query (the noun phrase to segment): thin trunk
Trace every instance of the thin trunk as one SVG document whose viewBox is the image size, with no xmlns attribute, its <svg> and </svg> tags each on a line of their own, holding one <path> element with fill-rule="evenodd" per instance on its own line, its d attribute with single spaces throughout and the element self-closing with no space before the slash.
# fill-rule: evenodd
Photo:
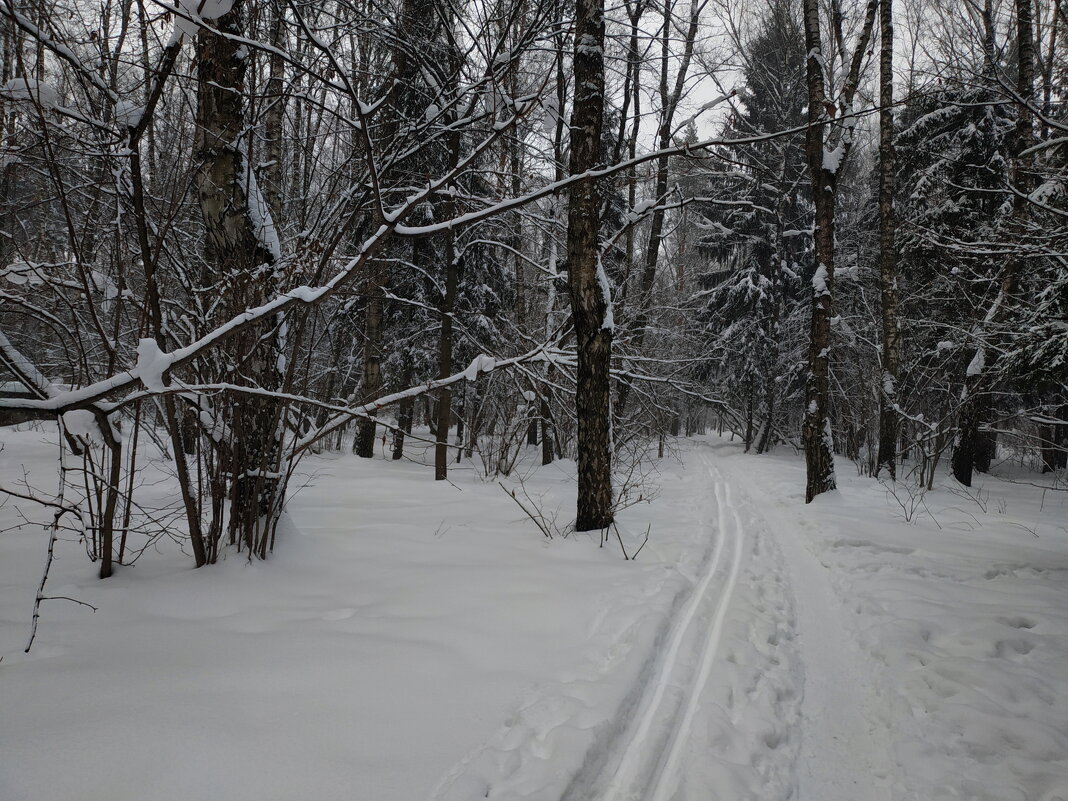
<svg viewBox="0 0 1068 801">
<path fill-rule="evenodd" d="M 753 443 L 754 433 L 754 393 L 751 381 L 748 385 L 746 395 L 746 413 L 745 422 L 746 426 L 744 436 L 744 452 L 749 452 Z"/>
<path fill-rule="evenodd" d="M 156 260 L 149 239 L 149 226 L 146 208 L 139 134 L 135 130 L 129 138 L 130 168 L 135 225 L 140 258 L 144 272 L 147 320 L 150 335 L 160 350 L 165 350 L 166 346 Z M 199 493 L 193 482 L 187 461 L 179 414 L 173 394 L 168 393 L 163 398 L 166 425 L 180 489 L 195 566 L 200 567 L 206 564 L 209 556 L 204 536 Z M 148 96 L 143 120 L 149 120 L 153 106 L 153 98 L 158 99 L 162 92 L 163 82 L 175 62 L 180 45 L 176 43 L 170 46 L 163 59 L 153 87 Z M 151 135 L 152 124 L 141 130 Z M 170 376 L 163 375 L 164 384 L 170 384 Z"/>
<path fill-rule="evenodd" d="M 450 233 L 446 249 L 446 285 L 441 310 L 442 316 L 438 355 L 439 365 L 439 378 L 446 378 L 451 373 L 453 342 L 453 312 L 458 281 L 457 277 L 458 269 L 455 263 L 455 252 Z M 448 435 L 452 417 L 451 398 L 451 390 L 447 387 L 442 387 L 438 392 L 435 432 L 435 480 L 446 480 L 448 471 Z"/>
<path fill-rule="evenodd" d="M 110 436 L 110 425 L 102 419 L 99 426 L 105 434 L 110 462 L 109 474 L 104 506 L 101 513 L 101 540 L 100 547 L 101 563 L 99 577 L 103 579 L 111 576 L 113 572 L 113 550 L 114 526 L 120 489 L 122 450 L 121 442 Z M 108 426 L 106 432 L 103 426 Z"/>
<path fill-rule="evenodd" d="M 453 315 L 460 277 L 462 255 L 457 254 L 454 234 L 451 228 L 445 233 L 445 288 L 441 308 L 441 324 L 439 344 L 439 378 L 444 378 L 451 374 L 453 358 Z M 442 386 L 438 393 L 438 401 L 435 454 L 435 480 L 446 480 L 448 471 L 448 434 L 452 416 L 451 401 L 451 389 Z M 454 169 L 459 159 L 460 137 L 454 133 L 449 140 L 449 168 Z M 443 203 L 443 219 L 451 219 L 455 214 L 455 202 L 451 194 Z"/>
<path fill-rule="evenodd" d="M 459 463 L 463 456 L 463 449 L 465 430 L 465 410 L 467 391 L 466 383 L 461 393 L 461 399 L 456 412 L 456 416 L 457 420 L 455 438 L 455 462 Z"/>
<path fill-rule="evenodd" d="M 897 270 L 895 242 L 896 223 L 894 204 L 894 183 L 895 156 L 893 138 L 893 34 L 892 1 L 883 0 L 880 7 L 881 48 L 880 53 L 880 89 L 879 198 L 879 255 L 882 331 L 882 382 L 880 400 L 879 440 L 875 476 L 885 467 L 893 481 L 896 477 L 896 447 L 899 423 L 897 386 L 899 373 L 900 351 L 897 312 Z"/>
<path fill-rule="evenodd" d="M 382 373 L 381 368 L 385 270 L 384 260 L 374 259 L 369 262 L 365 288 L 364 331 L 364 356 L 362 394 L 364 402 L 374 401 L 382 393 Z M 362 458 L 373 458 L 377 424 L 373 415 L 358 421 L 353 453 Z"/>
<path fill-rule="evenodd" d="M 550 398 L 547 392 L 541 397 L 540 417 L 541 433 L 542 464 L 547 465 L 553 462 L 554 454 L 552 439 L 552 429 L 551 406 Z"/>
<path fill-rule="evenodd" d="M 1049 426 L 1042 427 L 1042 442 L 1041 449 L 1043 473 L 1052 472 L 1068 467 L 1068 405 L 1061 405 L 1056 414 L 1060 422 Z"/>
<path fill-rule="evenodd" d="M 397 427 L 394 433 L 392 460 L 400 460 L 403 456 L 405 436 L 411 432 L 414 402 L 412 398 L 406 398 L 399 403 Z M 402 360 L 403 366 L 400 383 L 404 386 L 410 386 L 412 378 L 412 371 L 410 355 L 405 353 Z"/>
<path fill-rule="evenodd" d="M 265 118 L 265 137 L 266 165 L 264 169 L 264 193 L 276 226 L 282 222 L 283 131 L 285 109 L 284 74 L 285 61 L 282 51 L 285 45 L 283 33 L 284 4 L 272 2 L 269 38 L 273 50 L 269 56 L 269 76 L 266 89 L 268 106 Z"/>
<path fill-rule="evenodd" d="M 11 197 L 15 181 L 17 159 L 7 157 L 0 169 L 0 264 L 7 265 L 14 261 L 17 248 L 14 236 L 14 216 L 15 206 Z M 2 35 L 2 62 L 0 62 L 0 79 L 5 86 L 13 76 L 12 68 L 15 61 L 15 48 L 18 35 L 17 28 L 5 18 L 0 25 L 0 35 Z M 0 132 L 5 152 L 14 152 L 17 144 L 15 116 L 8 103 L 0 96 Z"/>
</svg>

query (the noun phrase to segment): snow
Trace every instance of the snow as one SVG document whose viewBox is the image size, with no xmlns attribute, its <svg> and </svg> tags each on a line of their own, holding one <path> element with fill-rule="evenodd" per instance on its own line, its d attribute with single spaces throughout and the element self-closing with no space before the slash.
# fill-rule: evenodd
<svg viewBox="0 0 1068 801">
<path fill-rule="evenodd" d="M 597 280 L 605 307 L 604 315 L 601 327 L 602 330 L 614 331 L 615 326 L 614 315 L 610 283 L 602 261 L 598 253 L 596 269 L 596 276 Z"/>
<path fill-rule="evenodd" d="M 806 675 L 798 801 L 969 799 L 991 801 L 1068 798 L 1068 693 L 1064 692 L 1063 662 L 1068 653 L 1068 601 L 1062 587 L 1068 563 L 1068 495 L 1030 484 L 1037 478 L 1004 464 L 967 494 L 947 476 L 920 499 L 902 484 L 886 488 L 839 468 L 839 493 L 803 507 L 803 463 L 782 454 L 750 459 L 735 450 L 719 463 L 725 475 L 743 483 L 748 494 L 787 554 L 798 604 L 798 639 Z M 842 709 L 856 709 L 853 721 L 844 720 Z"/>
<path fill-rule="evenodd" d="M 233 0 L 177 0 L 177 6 L 180 12 L 174 15 L 174 28 L 172 35 L 171 42 L 176 41 L 181 35 L 195 36 L 198 28 L 197 19 L 208 21 L 217 19 L 228 13 L 233 5 Z"/>
<path fill-rule="evenodd" d="M 242 143 L 241 150 L 244 169 L 238 173 L 238 180 L 246 196 L 249 220 L 258 243 L 271 257 L 275 264 L 281 259 L 281 245 L 269 206 L 258 184 L 255 172 Z"/>
<path fill-rule="evenodd" d="M 821 263 L 817 267 L 812 279 L 812 283 L 813 291 L 816 297 L 830 294 L 828 283 L 829 274 L 826 265 Z"/>
<path fill-rule="evenodd" d="M 646 199 L 636 203 L 629 215 L 629 219 L 633 221 L 640 220 L 642 216 L 646 214 L 649 210 L 654 209 L 657 205 L 657 201 L 654 199 Z"/>
<path fill-rule="evenodd" d="M 56 600 L 46 605 L 37 643 L 29 655 L 21 654 L 44 542 L 41 528 L 27 527 L 0 540 L 0 647 L 5 675 L 2 794 L 6 801 L 87 799 L 86 787 L 110 801 L 199 797 L 277 799 L 358 797 L 382 801 L 430 798 L 436 788 L 469 786 L 481 770 L 494 786 L 559 786 L 568 776 L 544 760 L 544 748 L 565 743 L 585 745 L 608 728 L 646 660 L 707 544 L 707 532 L 686 525 L 694 513 L 685 496 L 701 488 L 675 468 L 667 471 L 678 485 L 656 523 L 649 507 L 633 507 L 634 532 L 664 528 L 633 563 L 584 534 L 547 542 L 495 483 L 479 481 L 472 470 L 450 470 L 451 482 L 434 482 L 423 464 L 345 457 L 310 460 L 314 484 L 293 498 L 291 520 L 271 561 L 250 564 L 239 554 L 208 570 L 191 571 L 188 555 L 150 552 L 107 582 L 97 582 L 78 542 L 62 542 L 49 589 L 99 606 L 99 613 Z M 25 464 L 44 488 L 55 482 L 51 451 L 34 432 L 17 432 L 0 455 L 0 483 L 9 484 Z M 553 505 L 573 506 L 574 464 L 562 462 L 527 480 L 528 491 L 548 494 Z M 508 730 L 507 759 L 478 769 L 465 755 L 497 753 Z M 560 748 L 572 771 L 580 768 L 585 750 Z M 172 500 L 167 483 L 142 496 L 149 502 Z M 590 704 L 582 723 L 565 716 L 568 695 L 575 710 Z M 637 533 L 623 532 L 631 553 L 640 543 Z"/>
<path fill-rule="evenodd" d="M 1063 671 L 1068 648 L 1066 492 L 1004 463 L 968 496 L 946 478 L 921 499 L 839 467 L 839 492 L 804 505 L 803 459 L 791 452 L 746 456 L 738 443 L 714 436 L 680 442 L 682 461 L 657 461 L 659 498 L 620 512 L 621 536 L 630 554 L 651 533 L 636 562 L 623 560 L 618 543 L 578 534 L 547 540 L 494 482 L 482 479 L 469 461 L 450 469 L 450 482 L 431 481 L 432 446 L 401 461 L 329 455 L 307 457 L 274 555 L 264 563 L 230 552 L 221 564 L 200 570 L 165 537 L 106 582 L 97 581 L 76 533 L 61 534 L 48 592 L 92 603 L 98 612 L 60 600 L 46 601 L 35 649 L 22 654 L 46 536 L 36 523 L 9 530 L 20 519 L 12 501 L 0 507 L 0 646 L 4 676 L 0 795 L 7 801 L 168 801 L 191 798 L 572 801 L 936 801 L 1050 801 L 1068 796 L 1068 702 Z M 55 489 L 54 432 L 4 428 L 0 484 L 12 487 L 24 474 L 42 491 Z M 574 505 L 574 464 L 564 461 L 542 468 L 532 447 L 523 463 L 523 490 L 563 523 Z M 145 444 L 142 501 L 155 510 L 177 506 L 170 468 Z M 50 510 L 17 504 L 32 520 L 45 522 Z"/>
<path fill-rule="evenodd" d="M 134 372 L 147 389 L 152 392 L 163 392 L 165 388 L 163 374 L 170 366 L 170 360 L 166 354 L 162 352 L 155 340 L 151 338 L 141 338 L 136 350 L 137 356 L 137 361 Z"/>
<path fill-rule="evenodd" d="M 575 53 L 592 56 L 597 56 L 602 55 L 603 51 L 602 47 L 598 38 L 589 33 L 583 33 L 581 37 L 575 44 Z"/>
<path fill-rule="evenodd" d="M 69 435 L 102 441 L 101 433 L 94 415 L 91 411 L 83 409 L 78 409 L 65 412 L 62 416 L 63 426 Z"/>
<path fill-rule="evenodd" d="M 307 286 L 301 286 L 290 290 L 285 293 L 285 297 L 297 299 L 305 303 L 313 303 L 322 295 L 322 288 L 317 289 Z"/>
<path fill-rule="evenodd" d="M 1031 201 L 1039 204 L 1048 205 L 1053 201 L 1065 194 L 1065 189 L 1062 182 L 1057 180 L 1047 180 L 1043 182 L 1028 196 Z"/>
<path fill-rule="evenodd" d="M 22 261 L 18 261 L 10 264 L 0 273 L 0 277 L 12 284 L 19 286 L 25 285 L 36 286 L 45 282 L 41 276 L 39 268 L 35 265 Z"/>
<path fill-rule="evenodd" d="M 554 136 L 561 116 L 558 99 L 554 93 L 549 93 L 541 99 L 541 105 L 544 111 L 542 119 L 542 123 L 545 135 L 551 138 Z"/>
<path fill-rule="evenodd" d="M 145 109 L 143 105 L 129 100 L 119 100 L 115 105 L 115 119 L 118 124 L 123 126 L 132 128 L 137 126 L 140 121 Z"/>
<path fill-rule="evenodd" d="M 484 354 L 478 354 L 472 361 L 464 372 L 464 376 L 467 381 L 474 381 L 478 379 L 479 374 L 493 371 L 496 366 L 496 362 L 494 358 Z"/>
<path fill-rule="evenodd" d="M 823 156 L 823 169 L 832 173 L 837 173 L 841 165 L 841 163 L 846 151 L 846 146 L 844 142 L 840 142 L 833 150 L 825 150 Z"/>
<path fill-rule="evenodd" d="M 888 371 L 884 371 L 882 378 L 883 392 L 889 398 L 893 398 L 896 393 L 896 380 L 893 374 Z"/>
<path fill-rule="evenodd" d="M 22 101 L 36 103 L 47 109 L 60 107 L 59 96 L 55 88 L 45 82 L 30 78 L 13 78 L 6 82 L 0 89 L 0 98 L 13 101 Z"/>
</svg>

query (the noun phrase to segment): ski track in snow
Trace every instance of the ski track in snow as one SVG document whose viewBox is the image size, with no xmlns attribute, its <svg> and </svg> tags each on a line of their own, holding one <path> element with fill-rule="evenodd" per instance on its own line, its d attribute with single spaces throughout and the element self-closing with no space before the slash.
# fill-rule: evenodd
<svg viewBox="0 0 1068 801">
<path fill-rule="evenodd" d="M 662 659 L 618 760 L 610 770 L 599 797 L 604 801 L 667 801 L 678 787 L 682 760 L 686 751 L 702 692 L 706 684 L 721 641 L 726 615 L 741 567 L 744 544 L 744 533 L 736 510 L 730 505 L 730 487 L 717 479 L 714 487 L 718 516 L 718 529 L 714 553 L 704 574 L 672 631 L 668 647 Z M 688 678 L 684 660 L 680 659 L 683 643 L 701 627 L 700 610 L 712 608 L 713 622 L 704 641 L 698 666 Z M 678 710 L 669 700 L 669 690 L 685 687 L 685 702 Z M 714 585 L 712 580 L 721 573 L 721 567 L 726 560 L 731 561 L 726 580 Z"/>
<path fill-rule="evenodd" d="M 803 672 L 803 694 L 800 716 L 800 749 L 797 762 L 797 801 L 891 801 L 891 769 L 886 759 L 892 747 L 887 730 L 871 723 L 866 713 L 875 697 L 871 679 L 877 668 L 855 643 L 845 617 L 845 611 L 832 586 L 830 571 L 805 544 L 808 521 L 776 514 L 774 505 L 748 496 L 743 503 L 758 525 L 778 544 L 785 559 L 786 579 L 792 590 L 797 621 L 797 645 Z"/>
<path fill-rule="evenodd" d="M 612 609 L 596 628 L 600 653 L 593 673 L 583 668 L 545 683 L 524 699 L 494 737 L 452 766 L 431 795 L 432 801 L 474 801 L 481 798 L 521 801 L 796 801 L 796 768 L 802 674 L 795 643 L 793 602 L 780 549 L 761 521 L 736 501 L 736 485 L 720 475 L 715 452 L 700 443 L 690 450 L 694 465 L 683 496 L 695 516 L 672 523 L 691 527 L 693 544 L 705 555 L 663 564 L 653 592 L 632 606 Z"/>
<path fill-rule="evenodd" d="M 891 795 L 886 785 L 890 770 L 884 762 L 891 746 L 886 731 L 868 723 L 864 713 L 873 694 L 869 682 L 875 668 L 851 640 L 841 604 L 831 587 L 829 571 L 800 541 L 801 532 L 778 526 L 778 540 L 787 559 L 795 592 L 798 621 L 798 642 L 805 674 L 802 719 L 798 801 L 890 801 Z"/>
<path fill-rule="evenodd" d="M 665 497 L 658 506 L 628 512 L 622 535 L 635 548 L 647 521 L 655 525 L 649 547 L 637 563 L 607 560 L 581 540 L 553 546 L 500 534 L 513 526 L 511 506 L 473 481 L 461 500 L 450 487 L 421 487 L 433 512 L 399 523 L 396 508 L 409 503 L 419 467 L 323 459 L 317 465 L 337 471 L 299 501 L 303 530 L 288 531 L 285 552 L 263 565 L 234 560 L 207 573 L 160 559 L 101 584 L 80 561 L 57 559 L 52 585 L 58 594 L 100 602 L 99 624 L 86 626 L 83 607 L 49 606 L 43 636 L 31 655 L 4 659 L 6 740 L 0 745 L 0 798 L 84 801 L 90 784 L 100 800 L 190 798 L 211 785 L 215 798 L 353 798 L 453 801 L 1064 801 L 1068 798 L 1068 709 L 1062 689 L 1068 627 L 1065 499 L 1046 499 L 1044 488 L 1009 484 L 975 491 L 983 516 L 959 509 L 959 493 L 929 493 L 931 522 L 907 525 L 882 508 L 884 490 L 865 478 L 843 477 L 841 492 L 802 506 L 802 464 L 786 455 L 742 458 L 740 446 L 711 438 L 685 445 L 688 466 L 665 465 Z M 0 595 L 21 599 L 40 558 L 30 532 L 6 539 Z M 347 488 L 374 469 L 378 496 L 363 502 L 360 525 L 350 524 Z M 40 433 L 15 432 L 24 459 L 53 468 Z M 567 475 L 548 472 L 536 480 L 559 503 Z M 23 642 L 18 612 L 0 616 L 0 633 Z M 443 547 L 439 519 L 464 530 Z M 85 752 L 86 736 L 111 743 L 108 753 Z M 245 773 L 213 755 L 238 753 Z M 472 497 L 483 520 L 471 522 Z"/>
</svg>

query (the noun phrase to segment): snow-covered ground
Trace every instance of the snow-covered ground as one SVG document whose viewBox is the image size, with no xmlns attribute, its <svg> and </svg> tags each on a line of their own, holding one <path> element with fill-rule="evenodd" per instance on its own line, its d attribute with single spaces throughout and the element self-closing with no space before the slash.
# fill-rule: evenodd
<svg viewBox="0 0 1068 801">
<path fill-rule="evenodd" d="M 797 604 L 798 638 L 805 678 L 799 787 L 800 801 L 886 799 L 1004 801 L 1066 801 L 1068 792 L 1068 493 L 1062 478 L 1057 490 L 1048 489 L 1055 481 L 1003 465 L 968 492 L 946 476 L 916 507 L 903 485 L 893 492 L 859 476 L 848 461 L 839 463 L 840 491 L 803 505 L 803 463 L 784 453 L 752 459 L 722 446 L 714 448 L 724 473 L 744 488 L 751 506 L 783 547 Z"/>
<path fill-rule="evenodd" d="M 942 799 L 1068 801 L 1068 506 L 1065 492 L 989 478 L 973 500 L 940 487 L 911 521 L 881 486 L 840 466 L 841 492 L 802 504 L 803 465 L 795 455 L 745 456 L 737 445 L 713 436 L 680 443 L 681 458 L 658 461 L 660 496 L 621 513 L 623 543 L 630 554 L 651 534 L 636 561 L 625 561 L 619 543 L 579 534 L 548 541 L 496 483 L 481 480 L 472 468 L 453 470 L 450 483 L 434 482 L 423 464 L 338 455 L 314 457 L 271 560 L 250 563 L 240 554 L 201 571 L 167 539 L 108 581 L 99 582 L 79 543 L 61 541 L 48 592 L 91 603 L 99 612 L 63 600 L 47 601 L 32 653 L 22 654 L 46 541 L 39 525 L 7 530 L 19 518 L 13 501 L 0 507 L 0 797 L 5 801 L 289 800 L 433 801 L 594 801 L 938 801 Z M 31 482 L 46 489 L 54 484 L 54 452 L 39 432 L 1 430 L 0 483 L 9 486 L 29 469 Z M 573 464 L 526 470 L 525 493 L 565 521 L 574 505 Z M 141 489 L 146 501 L 172 503 L 172 488 L 163 478 Z"/>
</svg>

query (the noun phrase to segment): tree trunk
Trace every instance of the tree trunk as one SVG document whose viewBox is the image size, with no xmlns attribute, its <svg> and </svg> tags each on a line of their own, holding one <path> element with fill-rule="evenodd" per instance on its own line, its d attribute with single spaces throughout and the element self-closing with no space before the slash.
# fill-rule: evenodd
<svg viewBox="0 0 1068 801">
<path fill-rule="evenodd" d="M 804 0 L 804 21 L 807 53 L 808 113 L 809 128 L 806 133 L 806 152 L 815 207 L 815 257 L 816 269 L 812 282 L 812 305 L 808 354 L 809 369 L 806 384 L 806 407 L 802 432 L 806 461 L 806 504 L 818 495 L 836 488 L 829 414 L 829 362 L 834 270 L 834 219 L 837 170 L 828 170 L 824 152 L 828 101 L 825 90 L 818 0 Z"/>
<path fill-rule="evenodd" d="M 750 381 L 747 386 L 746 399 L 746 408 L 744 440 L 744 452 L 748 453 L 752 445 L 754 433 L 754 390 Z"/>
<path fill-rule="evenodd" d="M 765 397 L 766 417 L 756 444 L 756 454 L 763 454 L 770 450 L 775 423 L 777 388 L 774 378 L 769 376 L 765 382 Z"/>
<path fill-rule="evenodd" d="M 109 474 L 104 506 L 100 513 L 100 552 L 101 562 L 99 576 L 102 579 L 110 577 L 113 572 L 113 549 L 114 527 L 120 489 L 122 458 L 122 443 L 111 435 L 110 424 L 104 419 L 98 419 L 98 426 L 105 437 L 109 461 Z"/>
<path fill-rule="evenodd" d="M 808 92 L 806 154 L 815 208 L 815 271 L 812 281 L 812 306 L 808 355 L 809 370 L 806 382 L 806 406 L 801 435 L 806 457 L 806 504 L 822 493 L 836 489 L 830 416 L 830 375 L 829 366 L 833 305 L 835 241 L 835 209 L 838 174 L 852 147 L 853 123 L 831 123 L 834 107 L 828 97 L 825 84 L 819 0 L 804 0 L 804 24 L 807 54 L 806 65 Z M 864 24 L 855 47 L 840 95 L 842 115 L 850 114 L 878 5 L 874 0 L 869 0 Z M 832 8 L 836 32 L 841 28 L 840 10 L 836 3 Z"/>
<path fill-rule="evenodd" d="M 541 443 L 542 457 L 542 464 L 545 465 L 551 464 L 554 458 L 554 452 L 552 440 L 552 425 L 550 397 L 547 390 L 542 396 L 540 404 Z"/>
<path fill-rule="evenodd" d="M 457 420 L 455 438 L 454 442 L 456 451 L 455 456 L 455 462 L 459 464 L 463 456 L 463 450 L 465 430 L 465 414 L 466 396 L 467 392 L 465 386 L 461 396 L 460 402 L 456 411 L 456 418 Z"/>
<path fill-rule="evenodd" d="M 1068 467 L 1068 405 L 1063 405 L 1057 410 L 1058 423 L 1042 427 L 1043 441 L 1041 446 L 1042 468 L 1042 473 L 1053 472 Z"/>
<path fill-rule="evenodd" d="M 600 198 L 594 181 L 584 181 L 572 187 L 569 200 L 567 244 L 570 293 L 578 359 L 576 395 L 578 482 L 576 531 L 604 529 L 613 522 L 611 468 L 610 362 L 613 332 L 609 290 L 599 257 Z M 575 44 L 573 62 L 575 97 L 571 121 L 570 175 L 578 175 L 593 169 L 598 161 L 603 119 L 604 91 L 604 0 L 576 0 Z"/>
<path fill-rule="evenodd" d="M 274 268 L 280 254 L 269 208 L 260 190 L 246 150 L 247 139 L 243 99 L 247 60 L 240 38 L 243 34 L 243 0 L 236 0 L 228 13 L 219 18 L 215 26 L 224 36 L 205 28 L 199 29 L 197 58 L 198 100 L 195 152 L 197 192 L 207 234 L 207 248 L 214 273 L 212 283 L 225 276 L 223 307 L 230 316 L 263 302 L 276 289 L 277 279 Z M 263 516 L 273 517 L 280 508 L 280 482 L 276 479 L 282 405 L 270 396 L 235 394 L 226 403 L 227 426 L 231 433 L 228 462 L 231 535 L 251 546 L 264 543 Z M 276 321 L 270 320 L 233 340 L 231 353 L 237 366 L 227 378 L 271 391 L 281 388 Z"/>
<path fill-rule="evenodd" d="M 269 56 L 269 76 L 267 84 L 267 100 L 268 106 L 265 117 L 265 139 L 266 161 L 264 176 L 264 193 L 276 225 L 280 225 L 282 220 L 283 145 L 285 104 L 284 78 L 285 60 L 283 53 L 285 47 L 283 23 L 285 8 L 282 3 L 271 3 L 270 8 L 269 42 L 274 49 Z"/>
<path fill-rule="evenodd" d="M 382 374 L 381 369 L 385 268 L 381 260 L 376 259 L 369 261 L 365 287 L 364 336 L 364 369 L 361 395 L 365 403 L 375 400 L 382 393 Z M 357 424 L 357 432 L 354 444 L 354 453 L 361 458 L 373 458 L 377 424 L 372 412 L 372 417 L 361 419 Z"/>
<path fill-rule="evenodd" d="M 885 0 L 880 4 L 880 29 L 881 33 L 880 72 L 879 217 L 879 251 L 882 339 L 882 383 L 880 396 L 879 440 L 875 472 L 876 477 L 884 467 L 892 479 L 896 479 L 896 448 L 899 420 L 897 408 L 898 398 L 897 389 L 900 359 L 899 333 L 897 315 L 897 271 L 895 241 L 896 224 L 894 204 L 894 181 L 895 159 L 893 136 L 893 35 L 892 2 Z"/>
<path fill-rule="evenodd" d="M 400 460 L 403 456 L 405 436 L 411 432 L 414 400 L 408 396 L 399 402 L 397 427 L 394 433 L 392 460 Z M 411 382 L 411 363 L 409 354 L 405 353 L 403 357 L 403 367 L 401 384 L 408 387 Z"/>
<path fill-rule="evenodd" d="M 445 288 L 441 308 L 441 324 L 439 344 L 439 378 L 445 378 L 452 372 L 453 350 L 453 315 L 460 277 L 462 256 L 457 255 L 454 235 L 451 229 L 445 234 Z M 451 421 L 451 389 L 442 386 L 438 393 L 438 401 L 435 454 L 435 480 L 446 480 L 448 471 L 448 434 Z M 450 168 L 455 167 L 459 156 L 459 137 L 450 137 Z M 451 219 L 455 211 L 455 205 L 450 196 L 443 204 L 445 219 Z"/>
</svg>

